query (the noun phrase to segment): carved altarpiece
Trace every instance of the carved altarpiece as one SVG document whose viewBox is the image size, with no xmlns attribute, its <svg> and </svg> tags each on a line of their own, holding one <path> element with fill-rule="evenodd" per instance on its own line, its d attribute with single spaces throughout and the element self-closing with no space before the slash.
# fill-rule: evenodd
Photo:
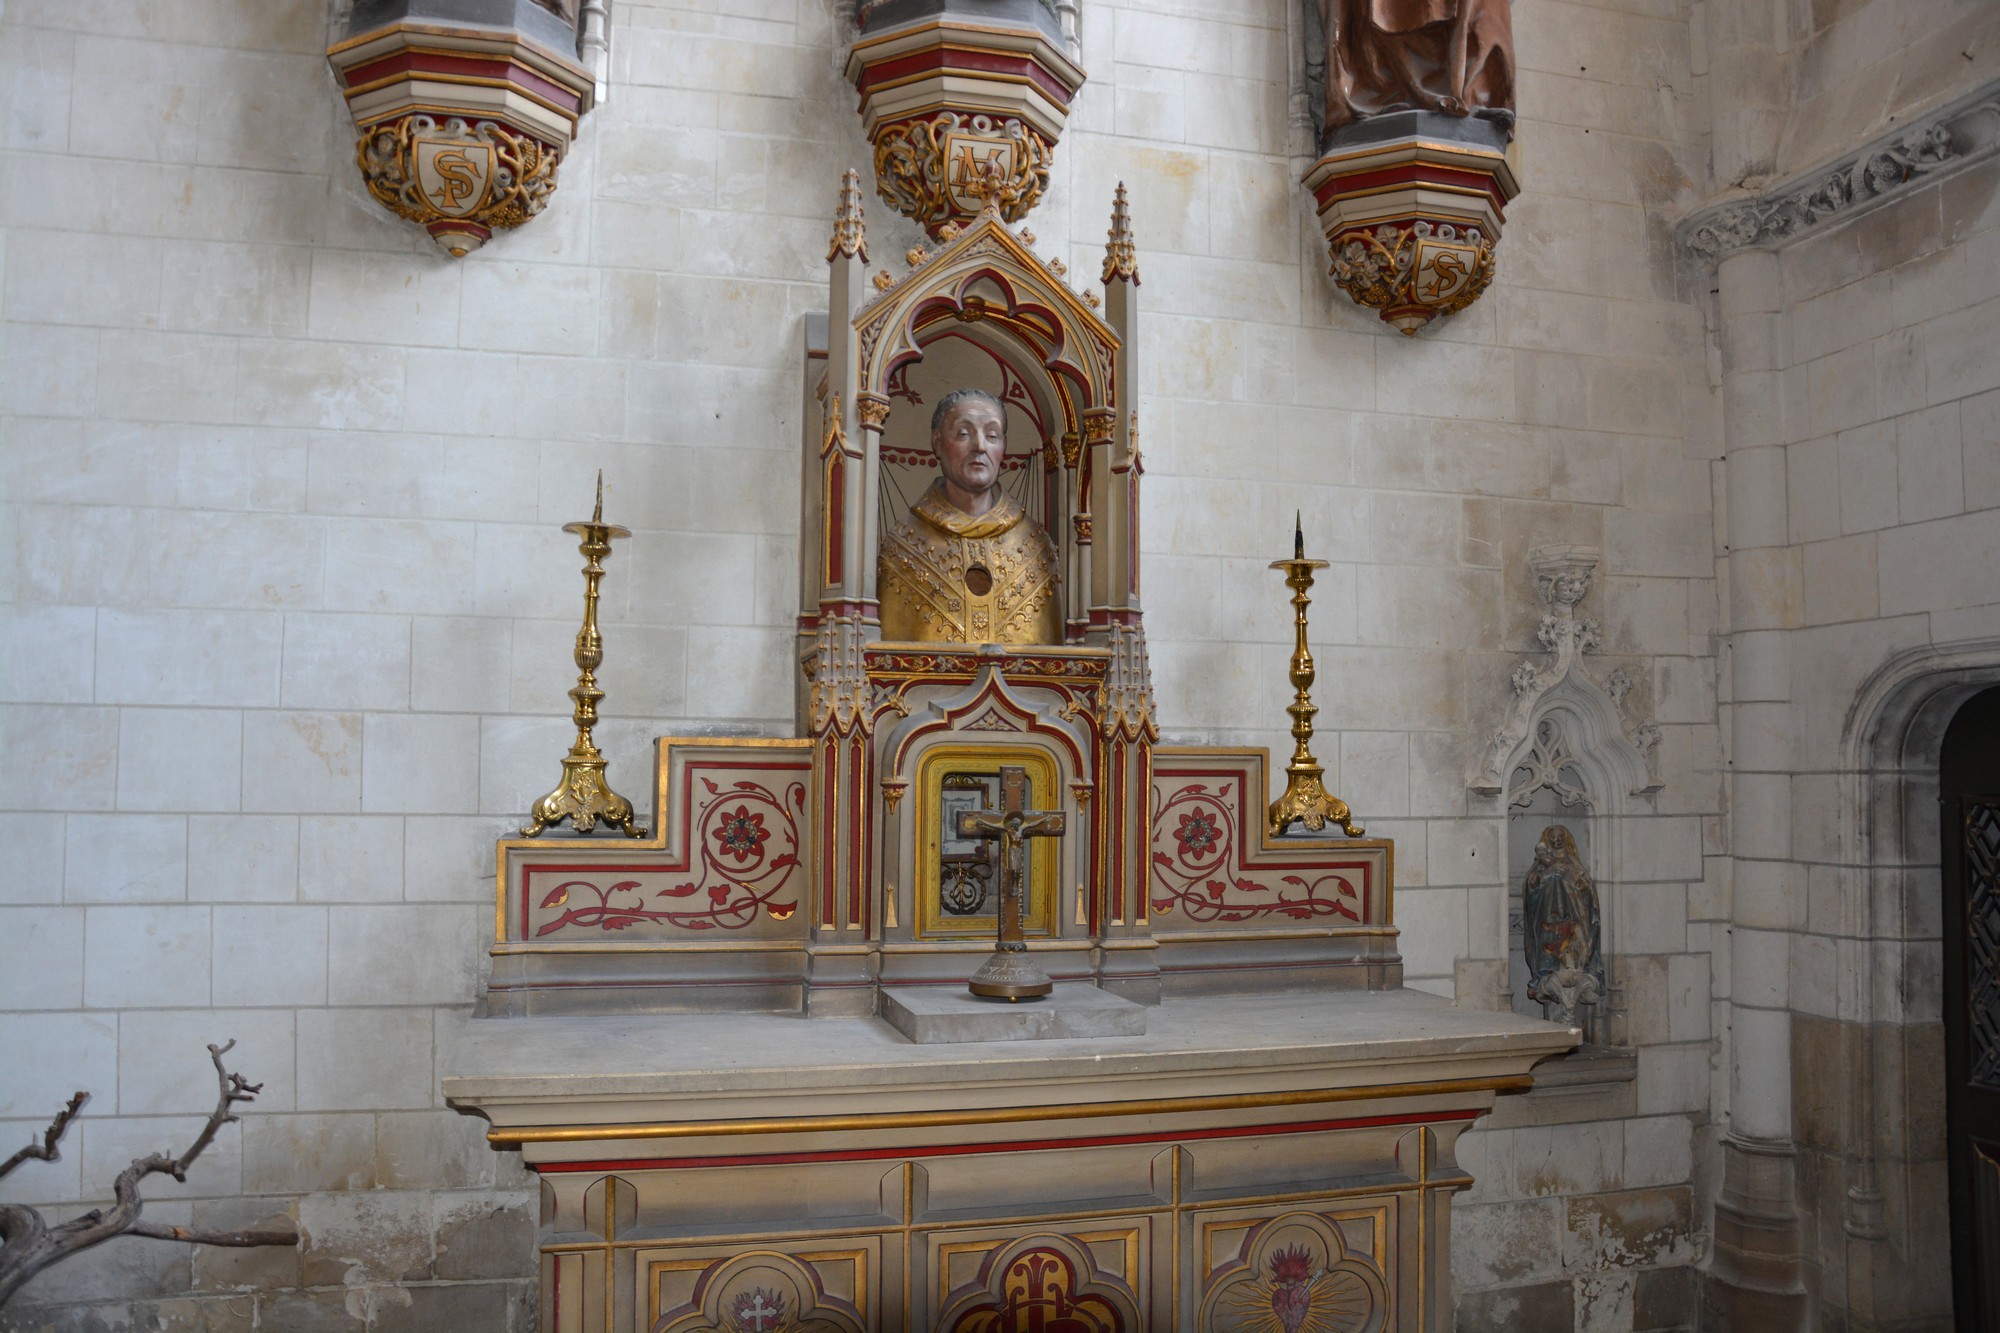
<svg viewBox="0 0 2000 1333">
<path fill-rule="evenodd" d="M 544 1185 L 542 1320 L 544 1329 L 1027 1329 L 1041 1310 L 1094 1330 L 1233 1329 L 1283 1308 L 1345 1333 L 1449 1327 L 1449 1197 L 1470 1182 L 1451 1151 L 1459 1134 L 1570 1039 L 1564 1030 L 1509 1015 L 1461 1012 L 1401 988 L 1389 841 L 1267 834 L 1268 753 L 1160 744 L 1141 606 L 1138 257 L 1121 190 L 1094 302 L 993 207 L 871 279 L 858 178 L 847 174 L 830 247 L 829 315 L 810 324 L 803 363 L 796 737 L 660 740 L 649 839 L 506 840 L 499 845 L 496 938 L 483 1010 L 453 1057 L 446 1095 L 489 1119 L 495 1146 L 520 1149 Z M 1056 539 L 1062 580 L 1062 642 L 1038 646 L 882 642 L 874 581 L 883 525 L 929 485 L 928 418 L 939 394 L 965 383 L 991 391 L 1010 417 L 1001 483 Z M 1064 833 L 1032 848 L 1027 949 L 1059 986 L 1093 985 L 1143 1007 L 1143 1032 L 1088 1040 L 915 1044 L 875 1017 L 888 995 L 958 991 L 994 946 L 989 913 L 950 910 L 945 817 L 968 800 L 987 801 L 1003 765 L 1025 769 L 1031 806 L 1063 815 Z"/>
</svg>

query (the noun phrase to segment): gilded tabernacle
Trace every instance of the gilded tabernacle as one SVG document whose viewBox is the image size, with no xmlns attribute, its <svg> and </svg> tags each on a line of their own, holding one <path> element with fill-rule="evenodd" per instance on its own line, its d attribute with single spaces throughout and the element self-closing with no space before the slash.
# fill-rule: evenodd
<svg viewBox="0 0 2000 1333">
<path fill-rule="evenodd" d="M 999 400 L 979 389 L 960 389 L 941 400 L 933 416 L 931 443 L 942 474 L 882 541 L 878 578 L 882 635 L 892 641 L 1022 644 L 1060 643 L 1062 630 L 1055 548 L 1043 528 L 998 486 L 1007 430 L 1005 412 Z"/>
</svg>

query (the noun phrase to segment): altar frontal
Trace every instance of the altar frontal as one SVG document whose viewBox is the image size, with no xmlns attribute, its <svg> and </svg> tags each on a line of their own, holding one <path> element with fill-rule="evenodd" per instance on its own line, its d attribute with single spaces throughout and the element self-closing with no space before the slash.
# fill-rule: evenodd
<svg viewBox="0 0 2000 1333">
<path fill-rule="evenodd" d="M 1307 537 L 1274 567 L 1270 615 L 1294 619 L 1292 761 L 1275 791 L 1265 750 L 1161 745 L 1142 610 L 1138 250 L 1122 185 L 1114 201 L 1099 296 L 1077 290 L 1003 214 L 1006 181 L 996 169 L 968 185 L 983 209 L 871 278 L 858 176 L 846 173 L 833 222 L 827 316 L 809 321 L 804 352 L 795 737 L 662 739 L 636 811 L 617 804 L 585 724 L 603 693 L 584 681 L 565 781 L 588 777 L 592 800 L 537 806 L 530 834 L 498 845 L 493 965 L 479 1020 L 451 1059 L 447 1097 L 490 1121 L 494 1147 L 519 1151 L 543 1182 L 542 1327 L 570 1331 L 815 1330 L 1440 1330 L 1449 1327 L 1449 1198 L 1471 1182 L 1454 1157 L 1456 1138 L 1541 1059 L 1574 1045 L 1575 1031 L 1510 1015 L 1462 1012 L 1401 987 L 1391 842 L 1368 838 L 1313 759 Z M 592 613 L 602 561 L 586 544 Z"/>
</svg>

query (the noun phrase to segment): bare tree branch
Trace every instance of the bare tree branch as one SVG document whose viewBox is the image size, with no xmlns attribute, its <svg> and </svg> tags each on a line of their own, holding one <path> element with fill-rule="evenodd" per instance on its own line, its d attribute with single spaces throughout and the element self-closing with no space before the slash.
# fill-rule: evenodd
<svg viewBox="0 0 2000 1333">
<path fill-rule="evenodd" d="M 271 1245 L 293 1245 L 299 1239 L 296 1227 L 289 1223 L 271 1228 L 234 1231 L 211 1231 L 141 1220 L 133 1225 L 126 1234 L 149 1238 L 223 1247 L 255 1247 Z"/>
<path fill-rule="evenodd" d="M 135 1159 L 113 1181 L 114 1202 L 108 1210 L 94 1209 L 51 1228 L 34 1208 L 0 1204 L 0 1307 L 38 1272 L 65 1258 L 121 1234 L 226 1246 L 295 1245 L 300 1237 L 290 1222 L 264 1230 L 212 1232 L 140 1221 L 140 1184 L 148 1175 L 163 1174 L 185 1182 L 189 1168 L 209 1146 L 224 1125 L 238 1120 L 231 1107 L 252 1101 L 262 1088 L 227 1070 L 222 1057 L 236 1045 L 233 1040 L 221 1046 L 207 1046 L 218 1078 L 218 1102 L 192 1144 L 176 1158 L 157 1153 Z M 80 1091 L 57 1117 L 39 1143 L 32 1142 L 9 1160 L 0 1175 L 27 1159 L 56 1160 L 56 1145 L 88 1096 Z"/>
<path fill-rule="evenodd" d="M 39 1143 L 33 1141 L 15 1153 L 0 1165 L 0 1177 L 5 1177 L 21 1163 L 31 1159 L 53 1162 L 59 1159 L 58 1144 L 72 1121 L 89 1098 L 89 1092 L 78 1090 L 63 1110 L 56 1115 Z"/>
</svg>

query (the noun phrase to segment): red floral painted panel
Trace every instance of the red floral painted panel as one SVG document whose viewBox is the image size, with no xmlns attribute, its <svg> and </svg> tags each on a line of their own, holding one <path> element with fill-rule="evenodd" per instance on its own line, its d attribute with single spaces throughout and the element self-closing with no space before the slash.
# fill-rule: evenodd
<svg viewBox="0 0 2000 1333">
<path fill-rule="evenodd" d="M 601 937 L 636 929 L 648 939 L 685 932 L 740 932 L 764 922 L 787 922 L 798 911 L 806 885 L 800 856 L 807 789 L 807 767 L 725 764 L 690 764 L 680 795 L 685 816 L 678 824 L 684 844 L 649 858 L 627 854 L 615 862 L 528 863 L 522 869 L 520 909 L 521 938 L 542 939 L 563 932 Z"/>
<path fill-rule="evenodd" d="M 1284 923 L 1363 924 L 1369 920 L 1373 862 L 1337 856 L 1324 848 L 1270 848 L 1262 840 L 1262 804 L 1245 805 L 1246 771 L 1219 766 L 1184 770 L 1160 767 L 1155 770 L 1152 794 L 1151 841 L 1151 910 L 1157 917 L 1178 917 L 1188 924 Z"/>
</svg>

